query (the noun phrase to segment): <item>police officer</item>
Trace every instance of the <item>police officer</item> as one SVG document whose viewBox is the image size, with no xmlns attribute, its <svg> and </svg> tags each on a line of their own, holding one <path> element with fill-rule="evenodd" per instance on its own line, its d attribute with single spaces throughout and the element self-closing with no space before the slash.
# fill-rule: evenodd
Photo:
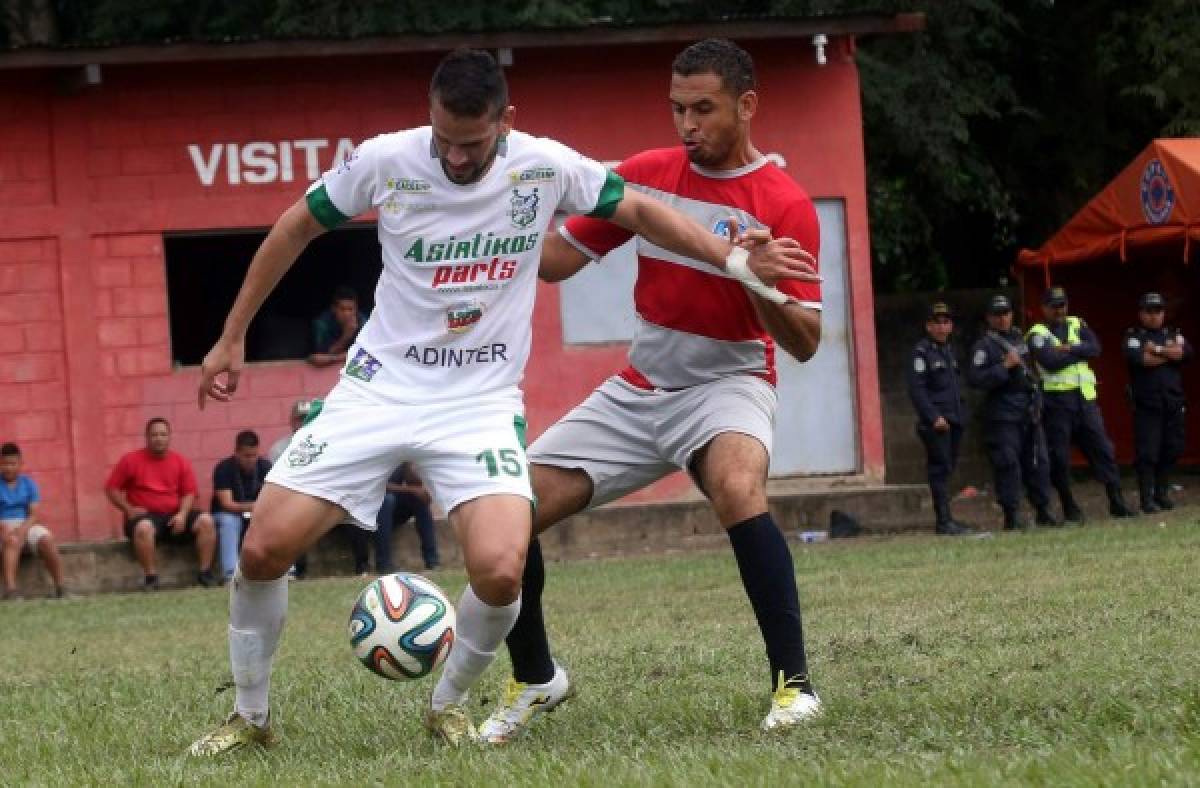
<svg viewBox="0 0 1200 788">
<path fill-rule="evenodd" d="M 1139 326 L 1126 330 L 1124 350 L 1130 373 L 1130 393 L 1134 410 L 1135 462 L 1138 478 L 1141 510 L 1147 514 L 1174 507 L 1169 496 L 1169 472 L 1184 448 L 1185 402 L 1181 371 L 1182 364 L 1192 358 L 1193 352 L 1190 344 L 1177 329 L 1165 327 L 1165 303 L 1161 294 L 1149 291 L 1139 299 Z"/>
<path fill-rule="evenodd" d="M 1100 356 L 1100 342 L 1081 318 L 1067 315 L 1067 295 L 1062 287 L 1054 286 L 1044 292 L 1042 309 L 1045 321 L 1029 329 L 1027 340 L 1041 379 L 1044 396 L 1043 420 L 1051 468 L 1051 480 L 1059 495 L 1065 520 L 1078 523 L 1083 522 L 1083 514 L 1070 491 L 1070 452 L 1073 439 L 1086 456 L 1094 476 L 1105 485 L 1111 517 L 1135 516 L 1123 498 L 1112 444 L 1106 433 L 1097 401 L 1097 380 L 1086 360 Z"/>
<path fill-rule="evenodd" d="M 983 408 L 985 423 L 985 443 L 993 469 L 998 500 L 1004 512 L 1004 529 L 1011 530 L 1028 527 L 1019 517 L 1020 491 L 1023 480 L 1027 495 L 1036 512 L 1036 522 L 1040 525 L 1060 525 L 1049 510 L 1049 464 L 1041 422 L 1041 393 L 1024 338 L 1014 325 L 1011 301 L 1001 293 L 990 299 L 986 314 L 988 329 L 973 347 L 967 373 L 968 384 L 987 392 Z"/>
<path fill-rule="evenodd" d="M 951 311 L 944 302 L 936 302 L 930 307 L 925 325 L 926 335 L 915 346 L 907 377 L 909 394 L 918 415 L 917 432 L 926 449 L 928 481 L 932 497 L 936 520 L 936 533 L 944 535 L 963 535 L 972 533 L 972 529 L 951 518 L 947 485 L 956 464 L 965 421 L 965 406 L 961 394 L 957 361 L 948 340 L 954 328 Z"/>
</svg>

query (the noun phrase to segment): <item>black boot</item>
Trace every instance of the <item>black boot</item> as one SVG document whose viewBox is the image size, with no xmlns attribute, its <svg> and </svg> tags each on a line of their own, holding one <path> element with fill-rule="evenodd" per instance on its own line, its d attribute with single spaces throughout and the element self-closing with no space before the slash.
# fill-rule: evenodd
<svg viewBox="0 0 1200 788">
<path fill-rule="evenodd" d="M 1004 511 L 1004 522 L 1003 529 L 1007 531 L 1018 530 L 1023 530 L 1029 527 L 1027 522 L 1023 521 L 1017 509 L 1013 508 L 1006 508 Z"/>
<path fill-rule="evenodd" d="M 1054 516 L 1047 506 L 1037 507 L 1035 523 L 1039 526 L 1055 527 L 1063 525 L 1063 521 Z"/>
<path fill-rule="evenodd" d="M 1141 511 L 1146 514 L 1153 514 L 1161 510 L 1155 500 L 1153 479 L 1149 471 L 1139 470 L 1138 477 L 1139 498 Z"/>
<path fill-rule="evenodd" d="M 1154 501 L 1161 510 L 1170 510 L 1174 508 L 1174 504 L 1169 497 L 1170 487 L 1169 481 L 1166 472 L 1160 472 L 1156 474 L 1153 497 Z"/>
<path fill-rule="evenodd" d="M 1068 489 L 1064 490 L 1060 489 L 1058 492 L 1062 504 L 1063 514 L 1063 520 L 1067 523 L 1082 525 L 1085 521 L 1084 513 L 1077 503 Z"/>
<path fill-rule="evenodd" d="M 939 535 L 962 536 L 973 534 L 974 530 L 970 527 L 962 523 L 952 520 L 938 523 L 935 528 L 935 533 Z"/>
<path fill-rule="evenodd" d="M 935 532 L 941 534 L 944 528 L 950 527 L 952 523 L 948 503 L 945 499 L 934 493 L 933 500 L 933 506 L 935 517 Z"/>
<path fill-rule="evenodd" d="M 1109 509 L 1111 516 L 1118 519 L 1132 517 L 1136 516 L 1136 513 L 1129 507 L 1125 501 L 1119 484 L 1112 483 L 1106 486 L 1106 490 L 1110 504 Z"/>
</svg>

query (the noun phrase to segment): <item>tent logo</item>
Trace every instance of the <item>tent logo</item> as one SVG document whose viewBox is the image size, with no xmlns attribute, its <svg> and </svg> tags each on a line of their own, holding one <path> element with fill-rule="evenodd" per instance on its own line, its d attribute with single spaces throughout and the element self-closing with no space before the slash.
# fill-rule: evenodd
<svg viewBox="0 0 1200 788">
<path fill-rule="evenodd" d="M 1140 183 L 1140 192 L 1142 208 L 1147 221 L 1153 225 L 1160 225 L 1167 221 L 1175 204 L 1175 194 L 1164 166 L 1156 157 L 1148 162 L 1143 172 Z"/>
</svg>

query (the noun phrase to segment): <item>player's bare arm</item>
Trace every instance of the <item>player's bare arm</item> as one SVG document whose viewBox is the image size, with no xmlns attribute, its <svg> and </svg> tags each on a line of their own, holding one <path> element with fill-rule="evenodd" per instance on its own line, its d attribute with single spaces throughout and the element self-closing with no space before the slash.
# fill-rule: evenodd
<svg viewBox="0 0 1200 788">
<path fill-rule="evenodd" d="M 324 232 L 325 228 L 315 219 L 303 197 L 286 210 L 275 224 L 255 254 L 234 304 L 226 320 L 222 335 L 202 363 L 197 405 L 203 410 L 207 397 L 223 402 L 229 400 L 236 391 L 241 370 L 244 364 L 244 347 L 246 332 L 251 321 L 267 297 L 309 242 Z M 225 372 L 225 381 L 216 379 Z"/>
<path fill-rule="evenodd" d="M 663 203 L 638 191 L 627 189 L 610 220 L 657 245 L 727 271 L 727 260 L 735 246 L 710 232 L 688 217 Z M 755 245 L 744 261 L 750 272 L 769 290 L 780 279 L 814 282 L 821 281 L 808 256 L 796 241 L 784 238 L 775 243 Z"/>
<path fill-rule="evenodd" d="M 561 282 L 579 272 L 590 260 L 585 254 L 565 240 L 557 230 L 546 237 L 541 251 L 539 269 L 539 279 L 549 283 Z"/>
<path fill-rule="evenodd" d="M 818 350 L 821 334 L 821 311 L 793 302 L 785 304 L 774 304 L 751 293 L 751 300 L 763 326 L 775 341 L 790 355 L 798 361 L 803 362 L 809 360 Z"/>
</svg>

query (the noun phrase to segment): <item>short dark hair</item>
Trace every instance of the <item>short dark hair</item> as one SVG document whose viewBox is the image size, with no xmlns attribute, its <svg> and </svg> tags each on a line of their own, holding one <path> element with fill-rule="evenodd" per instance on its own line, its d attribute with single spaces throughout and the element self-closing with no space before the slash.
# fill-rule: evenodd
<svg viewBox="0 0 1200 788">
<path fill-rule="evenodd" d="M 703 74 L 713 74 L 721 79 L 723 88 L 736 98 L 756 87 L 755 66 L 749 53 L 731 41 L 719 38 L 710 38 L 692 44 L 677 55 L 672 65 L 673 73 L 683 76 Z"/>
<path fill-rule="evenodd" d="M 18 445 L 12 442 L 5 442 L 0 448 L 0 456 L 6 457 L 13 456 L 20 456 L 20 451 Z"/>
<path fill-rule="evenodd" d="M 236 435 L 235 442 L 235 450 L 247 447 L 259 447 L 259 436 L 252 430 L 243 430 Z"/>
<path fill-rule="evenodd" d="M 489 52 L 475 49 L 459 48 L 446 55 L 436 68 L 431 80 L 429 94 L 431 100 L 436 100 L 453 115 L 460 117 L 477 118 L 487 113 L 498 117 L 509 104 L 507 83 L 503 71 Z"/>
<path fill-rule="evenodd" d="M 350 300 L 357 303 L 358 299 L 357 292 L 351 287 L 347 285 L 341 285 L 334 290 L 331 301 L 336 302 L 344 300 Z"/>
<path fill-rule="evenodd" d="M 147 420 L 143 433 L 148 434 L 153 425 L 157 423 L 163 424 L 170 431 L 171 427 L 169 422 L 165 417 L 157 416 Z"/>
</svg>

